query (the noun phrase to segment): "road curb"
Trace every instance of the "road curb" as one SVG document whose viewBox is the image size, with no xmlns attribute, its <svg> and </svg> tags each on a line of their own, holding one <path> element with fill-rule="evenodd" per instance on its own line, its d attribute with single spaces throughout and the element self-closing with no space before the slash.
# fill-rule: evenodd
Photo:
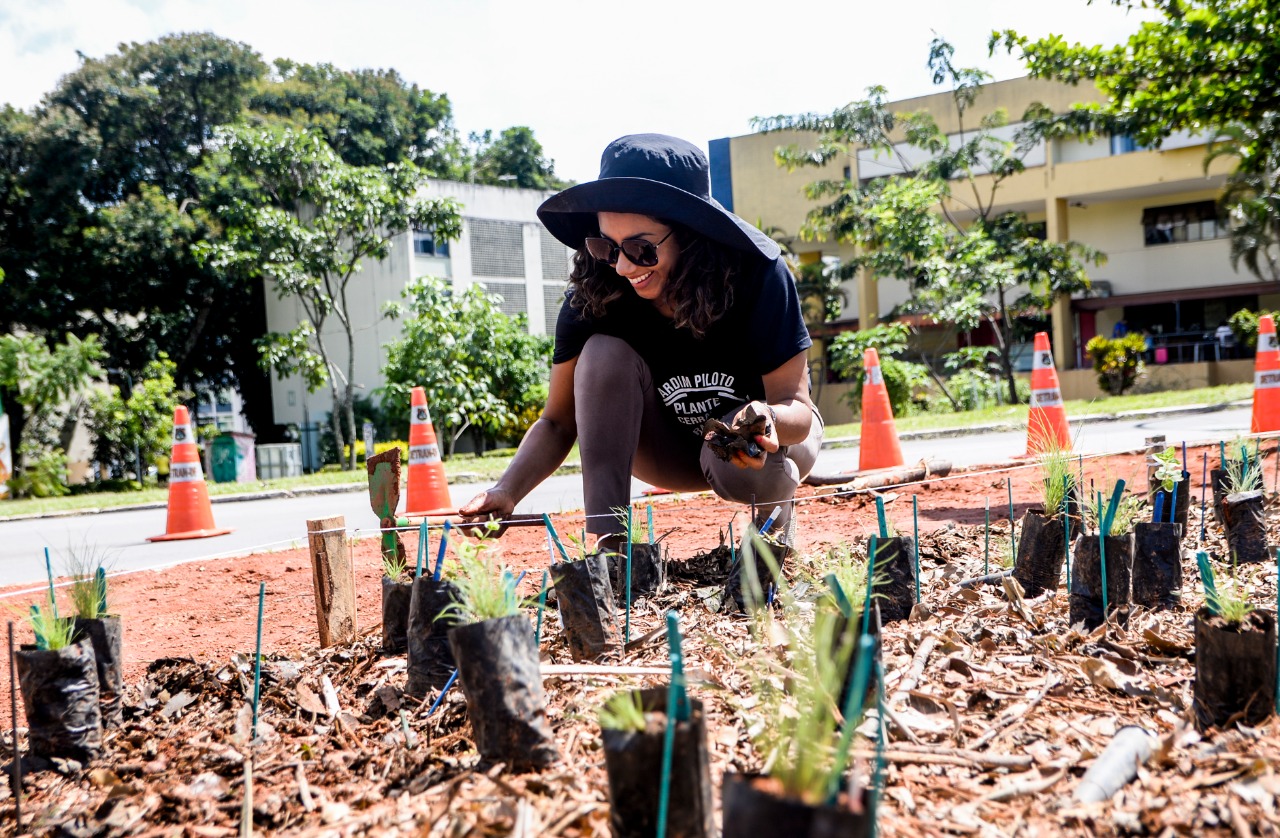
<svg viewBox="0 0 1280 838">
<path fill-rule="evenodd" d="M 1077 417 L 1068 417 L 1069 424 L 1080 425 L 1148 418 L 1218 412 L 1231 408 L 1251 405 L 1252 399 L 1229 402 L 1180 406 L 1097 414 L 1088 414 Z M 929 429 L 914 431 L 905 431 L 898 434 L 899 440 L 914 440 L 975 435 L 987 433 L 1025 430 L 1026 422 L 1002 422 L 943 429 Z M 823 440 L 822 449 L 828 449 L 856 447 L 861 437 L 849 436 Z"/>
</svg>

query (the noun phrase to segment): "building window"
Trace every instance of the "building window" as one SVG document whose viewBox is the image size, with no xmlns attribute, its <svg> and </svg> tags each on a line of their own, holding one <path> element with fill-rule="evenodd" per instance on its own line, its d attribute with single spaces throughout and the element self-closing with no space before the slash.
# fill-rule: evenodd
<svg viewBox="0 0 1280 838">
<path fill-rule="evenodd" d="M 1205 240 L 1230 236 L 1230 228 L 1225 219 L 1219 217 L 1215 201 L 1200 201 L 1191 203 L 1148 208 L 1144 209 L 1142 218 L 1145 245 L 1149 246 Z"/>
<path fill-rule="evenodd" d="M 1110 138 L 1110 151 L 1112 156 L 1130 153 L 1138 151 L 1148 150 L 1146 146 L 1140 145 L 1132 136 L 1124 134 L 1112 134 Z"/>
<path fill-rule="evenodd" d="M 413 250 L 415 255 L 449 257 L 449 249 L 448 242 L 443 240 L 437 241 L 433 230 L 415 228 L 413 232 Z"/>
</svg>

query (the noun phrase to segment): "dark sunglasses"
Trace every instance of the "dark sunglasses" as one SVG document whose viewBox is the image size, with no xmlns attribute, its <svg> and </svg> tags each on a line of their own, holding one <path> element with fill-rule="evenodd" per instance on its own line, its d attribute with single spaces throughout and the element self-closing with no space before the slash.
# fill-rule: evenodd
<svg viewBox="0 0 1280 838">
<path fill-rule="evenodd" d="M 592 257 L 611 266 L 616 265 L 620 252 L 626 255 L 629 261 L 639 267 L 654 267 L 659 263 L 657 248 L 671 236 L 675 229 L 671 229 L 662 239 L 655 243 L 639 238 L 624 239 L 620 244 L 616 244 L 609 239 L 601 237 L 587 237 L 584 241 L 586 249 Z"/>
</svg>

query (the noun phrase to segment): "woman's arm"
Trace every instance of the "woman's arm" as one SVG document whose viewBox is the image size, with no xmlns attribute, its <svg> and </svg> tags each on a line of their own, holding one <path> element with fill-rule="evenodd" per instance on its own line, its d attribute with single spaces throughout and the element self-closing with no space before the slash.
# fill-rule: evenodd
<svg viewBox="0 0 1280 838">
<path fill-rule="evenodd" d="M 524 437 L 513 460 L 494 486 L 478 495 L 458 510 L 467 520 L 480 521 L 493 517 L 500 520 L 509 517 L 518 503 L 535 487 L 554 472 L 564 461 L 577 438 L 574 393 L 574 372 L 577 358 L 553 365 L 546 404 L 541 415 Z"/>
<path fill-rule="evenodd" d="M 764 375 L 765 400 L 748 402 L 735 416 L 735 423 L 749 405 L 758 413 L 771 413 L 770 433 L 757 436 L 756 440 L 764 451 L 754 459 L 739 451 L 734 462 L 741 467 L 760 469 L 764 466 L 766 454 L 778 451 L 781 446 L 799 443 L 808 437 L 813 421 L 812 403 L 809 393 L 807 351 L 801 351 L 774 370 Z"/>
</svg>

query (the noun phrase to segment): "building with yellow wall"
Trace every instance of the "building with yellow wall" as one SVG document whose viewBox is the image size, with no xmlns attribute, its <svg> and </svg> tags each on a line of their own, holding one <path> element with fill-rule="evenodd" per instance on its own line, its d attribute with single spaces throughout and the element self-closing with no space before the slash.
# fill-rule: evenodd
<svg viewBox="0 0 1280 838">
<path fill-rule="evenodd" d="M 1215 207 L 1229 169 L 1222 159 L 1205 170 L 1206 138 L 1175 133 L 1158 150 L 1141 149 L 1122 136 L 1044 141 L 1027 156 L 1025 171 L 1004 181 L 996 193 L 996 211 L 1019 210 L 1031 221 L 1042 221 L 1050 241 L 1076 240 L 1106 254 L 1106 263 L 1089 269 L 1093 289 L 1075 298 L 1060 300 L 1049 314 L 1057 367 L 1062 372 L 1087 365 L 1082 346 L 1095 334 L 1111 336 L 1117 322 L 1123 319 L 1130 330 L 1147 329 L 1162 352 L 1152 360 L 1172 364 L 1217 361 L 1212 334 L 1219 323 L 1241 308 L 1280 308 L 1280 286 L 1231 269 L 1228 228 Z M 715 140 L 709 143 L 714 197 L 747 221 L 792 236 L 792 248 L 802 261 L 850 257 L 852 246 L 829 241 L 802 241 L 797 234 L 813 204 L 804 197 L 805 184 L 826 178 L 866 179 L 893 173 L 887 162 L 862 149 L 834 159 L 824 168 L 781 169 L 775 162 L 774 149 L 784 145 L 814 146 L 816 134 L 777 132 Z M 984 85 L 964 119 L 970 129 L 984 116 L 1002 107 L 1014 121 L 1035 101 L 1064 113 L 1075 103 L 1100 97 L 1093 89 L 1024 78 Z M 906 282 L 862 276 L 845 284 L 846 303 L 840 326 L 862 328 L 878 322 L 909 296 Z M 950 91 L 891 103 L 894 112 L 928 111 L 947 135 L 955 136 L 961 128 Z M 900 145 L 907 158 L 920 151 Z M 1000 131 L 1011 136 L 1016 123 Z"/>
</svg>

